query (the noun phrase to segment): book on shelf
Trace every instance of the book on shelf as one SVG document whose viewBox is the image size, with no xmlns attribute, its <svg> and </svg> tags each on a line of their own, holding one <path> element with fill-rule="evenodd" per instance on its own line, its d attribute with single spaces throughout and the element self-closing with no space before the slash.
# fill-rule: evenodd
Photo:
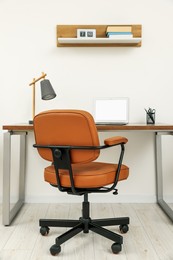
<svg viewBox="0 0 173 260">
<path fill-rule="evenodd" d="M 107 38 L 116 39 L 132 39 L 133 37 L 133 35 L 110 35 L 108 36 L 107 37 Z"/>
<path fill-rule="evenodd" d="M 130 32 L 109 32 L 107 34 L 106 32 L 106 36 L 109 38 L 120 39 L 128 39 L 133 38 L 133 34 Z"/>
<path fill-rule="evenodd" d="M 130 26 L 108 26 L 106 30 L 107 34 L 109 32 L 132 32 L 132 27 Z"/>
<path fill-rule="evenodd" d="M 132 35 L 132 33 L 130 32 L 107 32 L 106 35 Z"/>
</svg>

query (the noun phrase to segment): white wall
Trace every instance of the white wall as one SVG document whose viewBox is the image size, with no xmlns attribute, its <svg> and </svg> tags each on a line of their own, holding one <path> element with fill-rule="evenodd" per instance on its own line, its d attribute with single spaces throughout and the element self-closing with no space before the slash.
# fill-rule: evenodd
<svg viewBox="0 0 173 260">
<path fill-rule="evenodd" d="M 0 78 L 1 82 L 0 125 L 23 122 L 27 122 L 31 117 L 31 89 L 28 85 L 34 77 L 39 77 L 42 71 L 46 72 L 57 93 L 57 98 L 48 102 L 41 101 L 38 87 L 37 92 L 37 112 L 53 108 L 70 108 L 85 109 L 93 113 L 93 99 L 98 96 L 128 96 L 130 100 L 130 122 L 145 122 L 145 113 L 144 108 L 152 107 L 156 109 L 156 122 L 173 123 L 172 113 L 173 109 L 172 98 L 173 91 L 172 87 L 173 83 L 172 70 L 173 53 L 172 49 L 173 43 L 172 25 L 173 21 L 173 2 L 169 0 L 120 0 L 94 0 L 81 1 L 77 0 L 18 0 L 14 1 L 6 0 L 0 0 Z M 142 48 L 60 48 L 56 47 L 56 24 L 142 24 L 143 30 Z M 120 183 L 118 201 L 155 201 L 155 175 L 153 135 L 149 133 L 111 133 L 100 133 L 101 141 L 109 135 L 122 134 L 129 138 L 124 162 L 130 166 L 130 177 L 126 182 Z M 43 167 L 47 165 L 37 154 L 36 150 L 31 147 L 34 141 L 32 132 L 28 137 L 27 160 L 26 201 L 60 201 L 69 199 L 43 181 Z M 2 164 L 3 142 L 3 131 L 0 131 L 0 196 L 2 199 Z M 113 200 L 112 195 L 106 195 L 105 200 Z M 104 157 L 109 161 L 113 156 L 109 154 Z M 14 187 L 16 183 L 16 175 L 13 179 Z M 16 159 L 13 166 L 16 167 Z"/>
</svg>

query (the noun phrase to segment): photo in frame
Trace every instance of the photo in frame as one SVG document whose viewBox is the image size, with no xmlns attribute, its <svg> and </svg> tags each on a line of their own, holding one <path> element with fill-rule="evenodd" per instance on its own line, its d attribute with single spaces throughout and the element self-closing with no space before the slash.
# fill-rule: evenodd
<svg viewBox="0 0 173 260">
<path fill-rule="evenodd" d="M 96 29 L 77 29 L 77 38 L 96 38 Z"/>
</svg>

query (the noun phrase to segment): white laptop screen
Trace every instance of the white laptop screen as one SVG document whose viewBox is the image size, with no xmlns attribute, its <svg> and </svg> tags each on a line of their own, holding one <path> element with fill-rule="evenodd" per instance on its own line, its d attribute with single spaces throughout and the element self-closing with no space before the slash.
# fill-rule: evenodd
<svg viewBox="0 0 173 260">
<path fill-rule="evenodd" d="M 102 99 L 96 99 L 95 104 L 95 122 L 99 124 L 110 124 L 127 124 L 128 122 L 128 98 L 104 98 Z"/>
</svg>

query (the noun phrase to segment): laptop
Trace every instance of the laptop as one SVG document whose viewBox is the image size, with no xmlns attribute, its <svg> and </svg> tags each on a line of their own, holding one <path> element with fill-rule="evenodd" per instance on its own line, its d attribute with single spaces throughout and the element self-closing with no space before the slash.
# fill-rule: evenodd
<svg viewBox="0 0 173 260">
<path fill-rule="evenodd" d="M 129 117 L 128 119 L 129 113 L 129 102 L 128 98 L 124 97 L 117 97 L 113 98 L 97 98 L 95 101 L 95 111 L 94 115 L 95 123 L 98 124 L 108 124 L 123 125 L 128 123 Z"/>
</svg>

